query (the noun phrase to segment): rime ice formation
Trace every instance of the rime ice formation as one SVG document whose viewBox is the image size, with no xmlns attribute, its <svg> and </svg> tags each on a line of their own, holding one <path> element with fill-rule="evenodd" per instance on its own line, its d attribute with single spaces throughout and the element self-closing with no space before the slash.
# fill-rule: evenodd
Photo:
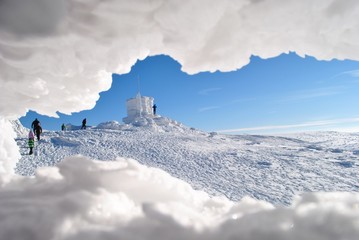
<svg viewBox="0 0 359 240">
<path fill-rule="evenodd" d="M 142 97 L 140 93 L 138 93 L 135 98 L 131 98 L 127 100 L 126 104 L 127 112 L 127 117 L 123 118 L 123 122 L 128 124 L 131 123 L 135 122 L 137 120 L 142 118 L 143 117 L 145 118 L 153 116 L 153 114 L 152 107 L 154 102 L 154 98 L 152 97 L 143 96 Z"/>
</svg>

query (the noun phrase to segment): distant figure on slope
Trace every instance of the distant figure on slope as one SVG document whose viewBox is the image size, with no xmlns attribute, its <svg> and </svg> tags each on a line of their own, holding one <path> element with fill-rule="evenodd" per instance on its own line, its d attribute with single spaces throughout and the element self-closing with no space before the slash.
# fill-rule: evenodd
<svg viewBox="0 0 359 240">
<path fill-rule="evenodd" d="M 40 135 L 42 132 L 42 128 L 40 124 L 39 123 L 35 129 L 35 133 L 37 137 L 37 140 L 40 141 Z"/>
<path fill-rule="evenodd" d="M 33 130 L 30 130 L 28 137 L 28 145 L 30 149 L 29 155 L 32 155 L 33 154 L 34 142 L 34 134 Z"/>
<path fill-rule="evenodd" d="M 153 108 L 153 114 L 156 115 L 156 111 L 157 107 L 155 103 L 152 108 Z"/>
<path fill-rule="evenodd" d="M 86 125 L 87 121 L 85 117 L 82 122 L 82 126 L 81 129 L 86 129 Z"/>
<path fill-rule="evenodd" d="M 36 127 L 40 124 L 40 121 L 36 118 L 32 123 L 31 128 L 32 126 L 33 131 L 35 132 Z"/>
<path fill-rule="evenodd" d="M 62 132 L 63 131 L 66 131 L 66 127 L 64 123 L 63 123 L 61 127 Z"/>
</svg>

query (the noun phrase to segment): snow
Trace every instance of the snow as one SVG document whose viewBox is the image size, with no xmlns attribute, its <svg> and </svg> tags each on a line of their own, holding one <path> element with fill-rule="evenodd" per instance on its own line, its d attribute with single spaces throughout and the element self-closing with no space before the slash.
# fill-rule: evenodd
<svg viewBox="0 0 359 240">
<path fill-rule="evenodd" d="M 10 177 L 14 174 L 14 170 L 17 158 L 19 160 L 21 156 L 20 153 L 19 148 L 14 140 L 17 136 L 15 131 L 13 130 L 13 126 L 9 120 L 5 119 L 0 116 L 0 128 L 1 132 L 0 137 L 0 185 L 8 181 Z M 17 122 L 21 125 L 19 121 Z"/>
<path fill-rule="evenodd" d="M 357 174 L 359 166 L 359 156 L 354 153 L 358 150 L 359 134 L 326 132 L 304 133 L 287 136 L 224 135 L 215 133 L 208 133 L 188 127 L 171 119 L 159 116 L 143 119 L 148 125 L 123 124 L 113 121 L 85 130 L 45 132 L 35 148 L 35 155 L 29 156 L 25 147 L 26 135 L 15 138 L 22 154 L 16 168 L 17 174 L 0 189 L 0 225 L 0 239 L 187 239 L 269 239 L 338 239 L 357 239 L 359 232 L 359 200 Z M 351 162 L 350 166 L 344 166 L 341 162 Z"/>
<path fill-rule="evenodd" d="M 357 134 L 343 134 L 321 133 L 294 137 L 226 136 L 189 129 L 174 121 L 162 117 L 136 118 L 129 124 L 112 128 L 92 128 L 82 131 L 49 132 L 45 131 L 43 140 L 37 143 L 34 156 L 27 156 L 26 137 L 21 129 L 13 130 L 10 120 L 18 119 L 30 109 L 47 116 L 57 116 L 58 112 L 66 114 L 92 108 L 99 97 L 99 93 L 110 88 L 112 73 L 127 73 L 138 59 L 160 54 L 170 55 L 181 64 L 182 70 L 190 74 L 205 71 L 230 71 L 245 66 L 252 55 L 267 58 L 294 51 L 301 56 L 309 55 L 321 59 L 359 59 L 356 25 L 359 5 L 352 1 L 303 0 L 241 1 L 223 0 L 163 1 L 41 0 L 1 1 L 0 14 L 0 86 L 3 91 L 0 95 L 0 239 L 72 240 L 77 239 L 260 239 L 358 239 L 358 145 Z M 14 167 L 18 173 L 26 176 L 15 175 Z"/>
<path fill-rule="evenodd" d="M 359 158 L 356 152 L 358 150 L 359 134 L 322 132 L 318 133 L 310 133 L 292 137 L 241 135 L 236 136 L 208 133 L 186 127 L 172 120 L 158 116 L 154 118 L 141 118 L 146 125 L 138 126 L 137 122 L 130 124 L 120 124 L 116 122 L 104 123 L 87 131 L 47 132 L 43 134 L 42 140 L 35 149 L 35 161 L 31 161 L 32 157 L 26 156 L 27 152 L 22 151 L 23 156 L 17 165 L 17 173 L 24 175 L 33 175 L 38 166 L 52 166 L 69 156 L 80 154 L 84 156 L 105 161 L 114 159 L 118 156 L 134 159 L 148 166 L 160 168 L 174 176 L 188 182 L 196 189 L 204 190 L 213 196 L 223 195 L 234 201 L 238 201 L 245 196 L 267 201 L 277 205 L 290 205 L 294 195 L 304 192 L 331 191 L 359 191 L 359 185 L 356 177 L 359 166 Z M 26 139 L 18 140 L 20 146 L 25 144 Z"/>
<path fill-rule="evenodd" d="M 223 197 L 210 197 L 207 193 L 193 189 L 189 184 L 172 176 L 160 169 L 147 167 L 132 159 L 118 158 L 114 161 L 95 161 L 84 157 L 67 157 L 55 167 L 39 169 L 34 178 L 18 177 L 1 189 L 0 208 L 0 222 L 0 239 L 105 239 L 225 239 L 269 239 L 313 239 L 357 239 L 359 231 L 357 223 L 359 219 L 359 195 L 352 193 L 308 193 L 296 198 L 291 207 L 276 207 L 269 203 L 246 197 L 237 202 L 233 202 Z"/>
<path fill-rule="evenodd" d="M 257 0 L 186 0 L 149 1 L 145 0 L 130 1 L 74 0 L 51 1 L 37 0 L 10 0 L 1 2 L 0 15 L 0 46 L 1 60 L 0 69 L 1 89 L 9 89 L 0 95 L 0 115 L 15 118 L 23 115 L 30 109 L 44 115 L 57 116 L 58 112 L 67 114 L 93 108 L 99 97 L 99 93 L 110 89 L 112 73 L 123 74 L 128 73 L 137 60 L 156 55 L 164 54 L 170 56 L 180 63 L 184 72 L 191 74 L 206 71 L 230 71 L 238 69 L 248 64 L 252 55 L 266 59 L 292 51 L 301 56 L 312 56 L 319 60 L 342 59 L 359 60 L 359 38 L 356 25 L 359 7 L 355 0 L 341 1 L 313 0 L 288 0 L 284 2 L 280 0 L 263 1 Z"/>
<path fill-rule="evenodd" d="M 127 113 L 127 117 L 123 118 L 123 122 L 126 123 L 133 123 L 136 118 L 142 119 L 140 118 L 142 117 L 149 117 L 153 114 L 152 107 L 154 103 L 154 98 L 152 97 L 143 96 L 142 97 L 140 93 L 138 93 L 135 98 L 128 99 L 126 103 Z"/>
</svg>

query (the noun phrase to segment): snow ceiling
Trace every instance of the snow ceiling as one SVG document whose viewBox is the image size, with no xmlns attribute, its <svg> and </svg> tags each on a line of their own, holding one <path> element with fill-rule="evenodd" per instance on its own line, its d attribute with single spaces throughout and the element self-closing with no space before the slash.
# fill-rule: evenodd
<svg viewBox="0 0 359 240">
<path fill-rule="evenodd" d="M 127 73 L 138 59 L 143 59 L 151 55 L 166 54 L 180 62 L 183 71 L 192 74 L 202 71 L 231 71 L 248 64 L 251 54 L 266 58 L 293 51 L 302 56 L 310 55 L 320 59 L 359 59 L 359 24 L 357 20 L 359 5 L 356 0 L 285 0 L 191 0 L 187 1 L 173 0 L 139 0 L 135 1 L 117 0 L 0 0 L 0 84 L 2 91 L 0 98 L 0 116 L 14 118 L 24 115 L 29 109 L 51 116 L 56 116 L 57 111 L 68 114 L 74 112 L 92 108 L 99 96 L 99 92 L 107 90 L 111 85 L 111 73 Z"/>
</svg>

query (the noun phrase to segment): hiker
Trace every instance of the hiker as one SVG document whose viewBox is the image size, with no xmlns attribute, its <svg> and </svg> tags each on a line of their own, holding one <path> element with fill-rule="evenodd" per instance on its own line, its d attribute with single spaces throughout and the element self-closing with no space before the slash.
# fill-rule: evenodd
<svg viewBox="0 0 359 240">
<path fill-rule="evenodd" d="M 39 123 L 35 129 L 35 133 L 37 137 L 37 140 L 40 141 L 40 135 L 42 132 L 42 128 L 40 124 Z"/>
<path fill-rule="evenodd" d="M 34 121 L 33 121 L 31 126 L 34 132 L 35 132 L 36 127 L 40 124 L 40 122 L 36 117 Z"/>
<path fill-rule="evenodd" d="M 64 123 L 63 123 L 61 127 L 62 132 L 63 131 L 66 131 L 66 127 Z"/>
<path fill-rule="evenodd" d="M 30 149 L 29 155 L 32 155 L 33 154 L 34 142 L 34 134 L 33 130 L 30 130 L 28 137 L 28 145 Z"/>
<path fill-rule="evenodd" d="M 153 108 L 153 114 L 156 115 L 156 111 L 157 107 L 155 103 L 152 108 Z"/>
<path fill-rule="evenodd" d="M 86 123 L 87 121 L 85 117 L 82 122 L 82 126 L 81 129 L 86 129 Z"/>
</svg>

